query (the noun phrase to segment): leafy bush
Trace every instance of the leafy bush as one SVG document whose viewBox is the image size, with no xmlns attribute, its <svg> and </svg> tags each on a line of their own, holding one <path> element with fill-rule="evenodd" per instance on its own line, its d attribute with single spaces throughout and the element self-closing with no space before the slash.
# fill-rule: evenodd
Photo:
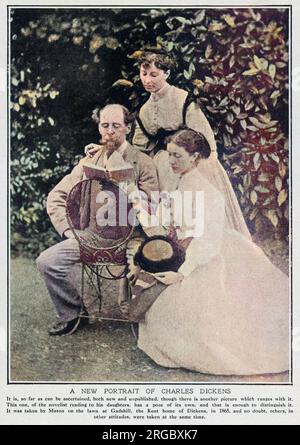
<svg viewBox="0 0 300 445">
<path fill-rule="evenodd" d="M 215 132 L 221 159 L 234 186 L 252 232 L 261 236 L 288 235 L 288 63 L 288 17 L 285 9 L 183 9 L 47 9 L 15 9 L 12 14 L 11 31 L 11 169 L 12 249 L 18 253 L 24 251 L 35 255 L 46 246 L 58 240 L 45 212 L 45 198 L 49 191 L 72 166 L 77 155 L 82 154 L 84 145 L 98 139 L 97 129 L 90 119 L 93 108 L 110 101 L 120 102 L 136 111 L 146 97 L 138 79 L 135 52 L 146 45 L 160 45 L 167 48 L 178 60 L 178 68 L 172 79 L 174 84 L 191 92 L 203 109 Z M 115 82 L 122 77 L 126 83 Z"/>
<path fill-rule="evenodd" d="M 169 31 L 156 37 L 157 44 L 171 51 L 178 60 L 179 70 L 174 79 L 174 83 L 194 94 L 195 98 L 210 121 L 215 133 L 222 161 L 234 186 L 251 231 L 262 237 L 268 236 L 272 233 L 278 236 L 287 236 L 288 232 L 288 51 L 287 43 L 288 35 L 288 18 L 286 10 L 261 10 L 257 12 L 245 9 L 217 10 L 208 9 L 197 12 L 185 10 L 180 16 L 157 10 L 156 21 L 159 15 L 163 16 Z M 125 78 L 137 83 L 136 73 L 130 72 Z M 129 99 L 137 101 L 140 93 L 135 89 Z M 132 58 L 138 57 L 138 53 L 133 53 Z"/>
</svg>

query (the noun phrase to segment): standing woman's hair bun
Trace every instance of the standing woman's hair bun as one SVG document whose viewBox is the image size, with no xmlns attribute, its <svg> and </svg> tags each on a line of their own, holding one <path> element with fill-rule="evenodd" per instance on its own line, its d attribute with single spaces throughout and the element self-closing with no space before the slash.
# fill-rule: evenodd
<svg viewBox="0 0 300 445">
<path fill-rule="evenodd" d="M 141 50 L 136 52 L 139 54 L 137 58 L 140 66 L 142 65 L 147 67 L 153 63 L 156 67 L 165 71 L 171 70 L 175 68 L 176 64 L 175 60 L 165 49 L 158 47 L 152 47 L 148 46 L 150 47 L 145 47 Z"/>
</svg>

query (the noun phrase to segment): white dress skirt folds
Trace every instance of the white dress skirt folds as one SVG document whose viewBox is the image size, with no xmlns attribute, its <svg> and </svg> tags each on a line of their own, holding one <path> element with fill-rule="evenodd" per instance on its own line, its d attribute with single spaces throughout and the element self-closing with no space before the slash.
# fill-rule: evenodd
<svg viewBox="0 0 300 445">
<path fill-rule="evenodd" d="M 185 120 L 185 126 L 201 133 L 206 137 L 212 151 L 210 157 L 199 165 L 199 170 L 203 176 L 207 178 L 211 184 L 221 192 L 224 198 L 225 206 L 225 223 L 230 228 L 236 230 L 251 240 L 251 236 L 246 224 L 237 199 L 227 174 L 217 157 L 217 149 L 213 131 L 208 121 L 196 102 L 191 102 L 186 109 Z M 181 128 L 183 124 L 183 108 L 188 95 L 187 91 L 178 88 L 167 83 L 161 90 L 156 93 L 152 93 L 147 101 L 141 108 L 139 114 L 141 120 L 145 128 L 149 134 L 156 134 L 159 129 L 163 129 L 173 131 Z M 158 171 L 160 184 L 160 190 L 174 190 L 174 183 L 176 186 L 177 177 L 170 168 L 166 152 L 161 150 L 154 159 L 158 167 Z M 146 149 L 147 144 L 149 140 L 137 123 L 135 133 L 133 139 L 133 144 L 142 151 Z"/>
<path fill-rule="evenodd" d="M 193 238 L 186 251 L 186 258 L 179 270 L 185 277 L 182 281 L 165 288 L 146 314 L 144 321 L 139 324 L 139 333 L 138 346 L 158 364 L 166 367 L 183 368 L 204 373 L 219 375 L 254 375 L 285 372 L 289 369 L 289 284 L 288 277 L 272 264 L 259 247 L 236 230 L 228 229 L 225 223 L 224 200 L 220 192 L 214 187 L 199 173 L 198 169 L 194 169 L 181 178 L 178 185 L 178 191 L 204 191 L 204 229 L 201 235 L 195 231 Z M 193 228 L 183 226 L 177 229 L 178 240 L 190 236 Z"/>
</svg>

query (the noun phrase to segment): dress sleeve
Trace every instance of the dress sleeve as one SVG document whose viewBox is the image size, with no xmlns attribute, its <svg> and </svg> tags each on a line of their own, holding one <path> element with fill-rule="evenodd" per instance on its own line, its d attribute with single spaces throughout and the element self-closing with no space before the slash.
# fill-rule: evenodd
<svg viewBox="0 0 300 445">
<path fill-rule="evenodd" d="M 204 114 L 201 110 L 199 106 L 193 101 L 187 108 L 186 117 L 186 125 L 190 128 L 203 134 L 206 138 L 209 143 L 210 147 L 212 151 L 216 151 L 216 144 L 213 131 L 207 119 Z"/>
<path fill-rule="evenodd" d="M 225 209 L 224 208 L 224 201 L 221 195 L 217 194 L 212 201 L 208 195 L 208 197 L 204 206 L 204 221 L 203 232 L 201 236 L 193 238 L 188 248 L 187 248 L 185 261 L 179 269 L 179 272 L 185 277 L 189 276 L 198 266 L 202 266 L 210 262 L 220 252 L 223 238 Z"/>
<path fill-rule="evenodd" d="M 143 153 L 139 153 L 139 170 L 138 185 L 138 189 L 144 191 L 148 197 L 151 197 L 151 192 L 159 192 L 159 186 L 157 172 L 155 165 L 152 159 L 147 155 Z"/>
<path fill-rule="evenodd" d="M 135 131 L 133 137 L 132 144 L 138 149 L 143 151 L 146 147 L 149 140 L 145 134 L 144 134 L 139 125 L 137 121 L 136 122 L 136 126 Z"/>
<path fill-rule="evenodd" d="M 48 196 L 47 201 L 47 212 L 54 227 L 58 233 L 62 236 L 66 230 L 70 228 L 68 222 L 66 215 L 66 202 L 68 194 L 71 190 L 74 185 L 83 179 L 83 160 L 86 158 L 83 158 L 73 169 L 71 173 L 65 176 L 51 191 Z"/>
<path fill-rule="evenodd" d="M 159 197 L 159 186 L 156 168 L 152 158 L 142 152 L 138 152 L 138 172 L 137 185 L 131 188 L 133 198 L 136 191 L 139 198 L 133 205 L 133 207 L 137 213 L 137 216 L 141 225 L 144 229 L 149 228 L 151 224 L 150 217 L 155 210 Z M 140 191 L 144 194 L 139 193 Z"/>
</svg>

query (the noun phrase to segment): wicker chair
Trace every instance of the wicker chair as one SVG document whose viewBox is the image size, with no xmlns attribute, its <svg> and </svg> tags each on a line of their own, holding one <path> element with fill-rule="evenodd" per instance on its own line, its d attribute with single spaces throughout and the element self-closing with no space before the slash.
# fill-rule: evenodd
<svg viewBox="0 0 300 445">
<path fill-rule="evenodd" d="M 81 291 L 83 310 L 88 285 L 93 289 L 96 295 L 98 311 L 86 317 L 102 320 L 112 320 L 129 322 L 128 318 L 122 312 L 119 305 L 111 304 L 106 307 L 104 305 L 104 295 L 103 284 L 112 281 L 126 279 L 127 269 L 126 247 L 133 234 L 135 228 L 134 221 L 130 221 L 130 216 L 134 217 L 132 206 L 128 201 L 126 193 L 117 182 L 92 179 L 85 179 L 75 185 L 68 194 L 66 208 L 67 218 L 74 235 L 80 246 L 80 259 L 82 264 Z M 127 283 L 129 299 L 130 297 L 130 289 Z"/>
</svg>

